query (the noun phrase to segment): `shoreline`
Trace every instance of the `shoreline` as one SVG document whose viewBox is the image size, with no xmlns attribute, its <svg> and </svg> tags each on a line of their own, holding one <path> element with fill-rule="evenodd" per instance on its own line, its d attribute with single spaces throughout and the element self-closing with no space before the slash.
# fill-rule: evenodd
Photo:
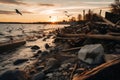
<svg viewBox="0 0 120 80">
<path fill-rule="evenodd" d="M 66 27 L 61 29 L 58 29 L 50 33 L 49 35 L 46 36 L 46 39 L 48 39 L 53 35 L 50 35 L 50 34 L 54 34 L 56 36 L 53 36 L 54 40 L 55 47 L 54 45 L 53 47 L 48 44 L 45 45 L 45 46 L 47 50 L 43 51 L 42 52 L 39 48 L 38 50 L 39 51 L 35 53 L 33 57 L 34 59 L 33 63 L 29 65 L 24 69 L 21 70 L 26 73 L 24 74 L 28 74 L 27 75 L 25 80 L 39 80 L 37 79 L 44 80 L 70 80 L 74 79 L 74 77 L 78 76 L 82 73 L 89 71 L 95 68 L 101 64 L 105 63 L 106 61 L 99 64 L 93 65 L 91 65 L 85 62 L 80 60 L 78 56 L 78 53 L 81 48 L 82 47 L 86 45 L 93 44 L 97 44 L 99 43 L 103 45 L 105 49 L 105 52 L 109 51 L 108 50 L 105 43 L 104 42 L 104 40 L 92 39 L 93 41 L 90 40 L 86 38 L 82 37 L 69 37 L 61 36 L 67 33 L 74 33 L 72 34 L 81 33 L 85 33 L 90 31 L 86 30 L 81 30 L 84 32 L 79 32 L 81 31 L 80 28 L 82 28 L 81 29 L 85 27 L 86 28 L 86 26 L 83 25 L 85 24 L 78 24 L 80 25 Z M 110 55 L 110 59 L 108 59 L 108 61 L 112 60 L 111 58 L 112 58 L 116 58 L 120 56 L 117 54 Z M 91 32 L 87 34 L 96 34 L 96 32 Z M 114 49 L 110 47 L 109 49 Z M 84 27 L 82 27 L 80 26 L 84 26 Z M 108 41 L 111 42 L 111 41 L 112 40 Z M 114 56 L 117 55 L 118 55 L 118 56 Z M 20 69 L 15 69 L 18 70 Z M 107 55 L 109 55 L 108 53 Z M 106 43 L 106 40 L 105 41 Z M 96 43 L 93 43 L 94 42 Z M 105 44 L 105 47 L 104 45 Z M 116 49 L 116 46 L 115 47 Z M 76 49 L 77 48 L 79 49 Z"/>
</svg>

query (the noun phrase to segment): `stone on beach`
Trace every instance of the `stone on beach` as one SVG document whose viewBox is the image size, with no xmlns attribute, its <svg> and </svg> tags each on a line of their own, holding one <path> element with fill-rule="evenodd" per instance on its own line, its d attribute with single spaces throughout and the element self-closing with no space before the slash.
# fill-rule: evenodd
<svg viewBox="0 0 120 80">
<path fill-rule="evenodd" d="M 104 49 L 102 45 L 100 44 L 92 44 L 90 45 L 86 45 L 82 47 L 78 53 L 78 58 L 83 61 L 89 64 L 99 64 L 103 62 L 104 60 Z"/>
<path fill-rule="evenodd" d="M 46 50 L 47 49 L 51 47 L 47 44 L 49 43 L 46 43 L 45 46 Z"/>
<path fill-rule="evenodd" d="M 18 59 L 12 64 L 16 65 L 21 64 L 29 60 L 27 59 Z"/>
<path fill-rule="evenodd" d="M 44 72 L 40 72 L 36 74 L 35 74 L 32 79 L 33 80 L 44 80 L 45 76 L 45 73 Z"/>
<path fill-rule="evenodd" d="M 19 70 L 9 70 L 5 72 L 1 75 L 0 76 L 0 80 L 30 80 L 28 75 L 23 71 Z"/>
<path fill-rule="evenodd" d="M 36 50 L 40 49 L 40 47 L 36 45 L 35 45 L 31 47 L 31 49 Z"/>
</svg>

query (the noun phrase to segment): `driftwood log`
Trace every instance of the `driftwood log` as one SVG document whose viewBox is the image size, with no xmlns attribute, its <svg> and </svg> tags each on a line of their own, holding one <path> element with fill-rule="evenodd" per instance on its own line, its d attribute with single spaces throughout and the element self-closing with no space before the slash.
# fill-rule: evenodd
<svg viewBox="0 0 120 80">
<path fill-rule="evenodd" d="M 76 50 L 80 50 L 82 48 L 80 47 L 74 47 L 76 48 L 65 49 L 61 51 L 63 52 L 67 52 Z"/>
<path fill-rule="evenodd" d="M 99 39 L 106 40 L 111 40 L 120 41 L 120 36 L 116 36 L 108 35 L 94 34 L 60 34 L 61 37 L 80 37 L 84 38 L 82 37 L 87 38 Z"/>
<path fill-rule="evenodd" d="M 115 59 L 105 63 L 97 67 L 92 69 L 92 70 L 84 72 L 81 74 L 73 78 L 73 80 L 120 80 L 120 57 L 119 57 Z"/>
</svg>

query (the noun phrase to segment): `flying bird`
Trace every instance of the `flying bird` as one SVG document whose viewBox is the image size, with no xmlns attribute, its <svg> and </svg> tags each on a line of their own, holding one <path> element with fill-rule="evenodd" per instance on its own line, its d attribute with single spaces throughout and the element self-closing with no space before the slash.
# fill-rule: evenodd
<svg viewBox="0 0 120 80">
<path fill-rule="evenodd" d="M 64 14 L 68 17 L 72 16 L 72 14 Z"/>
<path fill-rule="evenodd" d="M 64 13 L 69 13 L 66 11 L 64 11 Z"/>
<path fill-rule="evenodd" d="M 52 16 L 49 16 L 50 19 Z"/>
<path fill-rule="evenodd" d="M 17 9 L 15 9 L 16 13 L 22 15 L 22 13 Z"/>
</svg>

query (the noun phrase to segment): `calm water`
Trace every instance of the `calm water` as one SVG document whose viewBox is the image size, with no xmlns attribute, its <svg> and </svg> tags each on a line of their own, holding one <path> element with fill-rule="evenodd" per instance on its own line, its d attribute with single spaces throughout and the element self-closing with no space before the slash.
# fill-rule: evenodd
<svg viewBox="0 0 120 80">
<path fill-rule="evenodd" d="M 47 41 L 42 41 L 46 36 L 45 37 L 35 40 L 37 41 L 28 42 L 23 46 L 21 47 L 16 49 L 15 51 L 11 52 L 6 52 L 2 54 L 0 54 L 0 74 L 5 71 L 11 69 L 19 68 L 23 67 L 22 68 L 31 63 L 32 61 L 30 60 L 34 60 L 34 58 L 30 58 L 37 52 L 33 52 L 30 48 L 29 46 L 38 45 L 43 52 L 45 50 L 44 45 L 46 43 L 47 43 L 52 46 L 54 46 L 53 42 L 52 44 L 53 39 L 52 37 L 54 36 L 49 37 L 51 38 L 46 40 Z M 42 33 L 39 33 L 39 35 L 43 33 L 43 31 L 47 31 L 45 32 L 52 30 L 60 28 L 64 28 L 63 27 L 68 25 L 54 25 L 50 24 L 52 25 L 48 24 L 0 24 L 0 43 L 6 42 L 10 40 L 9 37 L 10 36 L 14 37 L 14 39 L 21 39 L 22 37 L 34 35 L 37 34 L 34 32 L 38 31 Z M 15 66 L 14 64 L 13 66 L 13 62 L 18 59 L 22 59 L 20 58 L 25 58 L 29 59 L 29 61 L 23 64 Z"/>
</svg>

